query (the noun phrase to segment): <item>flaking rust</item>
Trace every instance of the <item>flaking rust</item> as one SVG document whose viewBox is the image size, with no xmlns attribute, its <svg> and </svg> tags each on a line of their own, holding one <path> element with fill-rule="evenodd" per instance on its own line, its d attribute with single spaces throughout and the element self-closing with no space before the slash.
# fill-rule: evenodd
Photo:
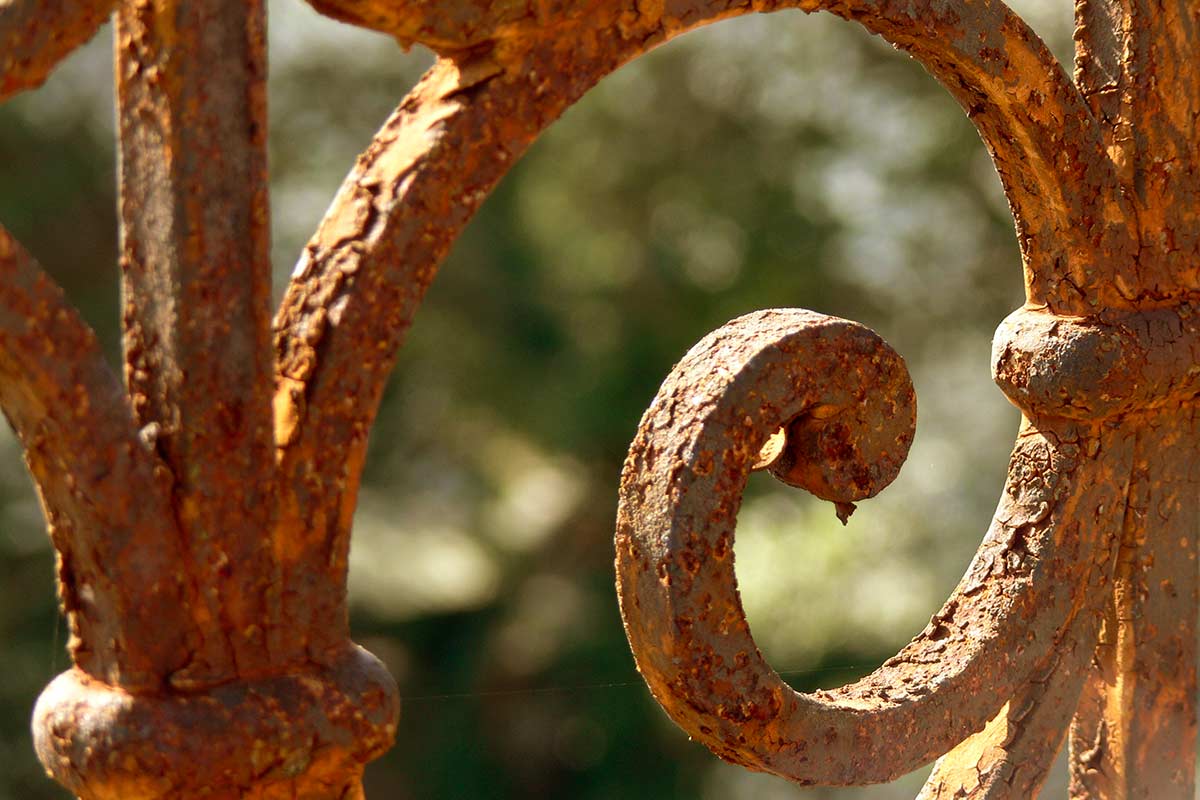
<svg viewBox="0 0 1200 800">
<path fill-rule="evenodd" d="M 955 754 L 933 778 L 927 792 L 959 789 L 971 773 L 950 768 L 976 757 L 971 748 L 994 745 L 996 736 L 970 737 L 1000 711 L 1012 726 L 1026 725 L 1028 735 L 1010 737 L 1014 752 L 1066 726 L 1070 713 L 1029 714 L 1047 691 L 1068 696 L 1077 691 L 1097 633 L 1094 617 L 1080 612 L 1102 601 L 1098 575 L 1112 568 L 1113 550 L 1101 547 L 1106 524 L 1118 518 L 1123 485 L 1096 481 L 1097 471 L 1078 468 L 1079 437 L 1098 435 L 1069 420 L 1023 436 L 1014 452 L 1009 482 L 991 528 L 956 593 L 919 636 L 894 658 L 856 684 L 808 695 L 796 693 L 764 662 L 754 643 L 740 603 L 731 553 L 738 507 L 749 471 L 766 468 L 785 482 L 841 505 L 873 496 L 894 479 L 909 450 L 915 427 L 915 399 L 903 360 L 873 333 L 855 323 L 791 308 L 747 314 L 712 333 L 690 351 L 667 378 L 641 423 L 623 471 L 616 539 L 617 587 L 626 629 L 640 672 L 674 721 L 726 760 L 804 783 L 850 784 L 892 779 L 952 749 Z M 1079 513 L 1092 522 L 1064 543 L 1055 532 Z M 1012 785 L 1028 791 L 1042 780 L 1041 760 Z M 1130 458 L 1127 441 L 1110 449 L 1112 460 Z M 1010 783 L 990 780 L 975 783 L 991 792 Z M 1024 613 L 1032 607 L 1040 610 L 1032 628 Z M 1098 562 L 1089 556 L 1092 547 L 1105 554 Z M 662 453 L 682 454 L 673 464 Z"/>
<path fill-rule="evenodd" d="M 762 662 L 742 612 L 732 566 L 733 530 L 747 473 L 756 466 L 832 502 L 841 517 L 894 478 L 912 439 L 912 393 L 900 359 L 864 327 L 799 310 L 758 312 L 712 334 L 672 373 L 644 421 L 623 472 L 617 535 L 618 592 L 631 645 L 652 692 L 681 726 L 724 759 L 807 783 L 852 784 L 888 780 L 943 755 L 920 797 L 1024 800 L 1036 793 L 1070 726 L 1071 798 L 1191 800 L 1195 784 L 1198 440 L 1200 257 L 1200 40 L 1193 0 L 1132 4 L 1076 0 L 1076 83 L 1033 32 L 999 0 L 678 0 L 582 0 L 578 2 L 309 0 L 319 11 L 432 49 L 440 59 L 375 136 L 335 200 L 270 323 L 263 4 L 255 0 L 9 0 L 0 4 L 0 99 L 36 86 L 116 8 L 127 388 L 109 370 L 91 331 L 29 254 L 0 228 L 0 405 L 23 443 L 57 551 L 74 668 L 52 684 L 38 707 L 39 752 L 49 770 L 86 800 L 211 797 L 213 769 L 229 777 L 217 794 L 250 798 L 361 796 L 361 768 L 392 739 L 396 688 L 349 640 L 344 588 L 350 526 L 368 432 L 401 341 L 452 242 L 488 193 L 542 131 L 604 76 L 670 37 L 748 12 L 828 10 L 882 36 L 920 61 L 962 106 L 986 142 L 1016 218 L 1028 302 L 996 335 L 994 377 L 1025 416 L 996 514 L 959 587 L 922 633 L 872 674 L 851 685 L 803 696 Z M 219 757 L 188 738 L 197 718 L 229 728 Z"/>
</svg>

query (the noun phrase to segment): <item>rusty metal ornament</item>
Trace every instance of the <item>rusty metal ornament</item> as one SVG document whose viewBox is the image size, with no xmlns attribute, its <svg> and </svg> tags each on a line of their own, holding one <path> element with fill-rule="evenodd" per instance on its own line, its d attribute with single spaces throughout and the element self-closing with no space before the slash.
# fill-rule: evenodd
<svg viewBox="0 0 1200 800">
<path fill-rule="evenodd" d="M 734 527 L 748 473 L 782 457 L 775 430 L 808 432 L 783 443 L 793 465 L 808 463 L 807 475 L 819 474 L 822 460 L 838 465 L 833 478 L 785 480 L 825 499 L 843 502 L 872 495 L 893 479 L 908 449 L 914 421 L 910 382 L 900 360 L 878 337 L 854 323 L 799 310 L 762 311 L 734 320 L 703 339 L 675 367 L 641 421 L 622 475 L 616 538 L 617 587 L 626 629 L 638 666 L 656 699 L 681 727 L 726 760 L 803 783 L 854 784 L 891 780 L 945 753 L 920 797 L 1026 797 L 1036 793 L 1072 721 L 1100 636 L 1100 614 L 1132 557 L 1117 532 L 1128 523 L 1139 458 L 1147 458 L 1130 415 L 1186 406 L 1200 396 L 1200 321 L 1190 306 L 1104 314 L 1077 321 L 1026 308 L 1011 315 L 997 330 L 993 358 L 996 381 L 1027 412 L 996 518 L 960 585 L 922 633 L 880 669 L 854 684 L 811 694 L 796 693 L 761 659 L 742 610 L 733 569 Z M 1186 779 L 1176 773 L 1140 777 L 1140 783 L 1176 787 Z M 1163 721 L 1187 728 L 1190 710 L 1177 694 L 1171 702 L 1184 703 Z M 1182 570 L 1193 570 L 1187 535 L 1167 544 L 1183 552 Z M 1187 641 L 1174 638 L 1181 660 L 1173 669 L 1188 674 Z M 1171 447 L 1195 445 L 1176 428 L 1167 441 Z M 1085 760 L 1076 764 L 1075 780 L 1094 779 Z M 849 410 L 851 425 L 836 422 Z M 759 456 L 770 441 L 771 457 Z"/>
<path fill-rule="evenodd" d="M 644 420 L 622 477 L 617 540 L 618 591 L 635 657 L 654 695 L 681 726 L 723 758 L 805 783 L 861 783 L 889 779 L 940 756 L 922 799 L 1032 797 L 1069 728 L 1072 798 L 1191 798 L 1195 787 L 1197 546 L 1200 253 L 1200 8 L 1191 0 L 1078 1 L 1074 82 L 1031 30 L 999 0 L 547 0 L 309 0 L 322 13 L 431 48 L 440 58 L 363 151 L 303 255 L 272 322 L 268 302 L 264 6 L 243 0 L 10 0 L 0 5 L 0 100 L 33 87 L 116 10 L 126 385 L 109 370 L 91 331 L 29 254 L 0 227 L 0 406 L 21 438 L 59 556 L 59 582 L 75 666 L 46 689 L 34 720 L 40 758 L 55 776 L 86 800 L 192 797 L 360 797 L 362 766 L 390 743 L 398 713 L 395 687 L 376 661 L 350 643 L 344 592 L 351 521 L 369 430 L 398 348 L 455 235 L 536 136 L 601 78 L 651 48 L 696 27 L 749 12 L 825 10 L 861 24 L 919 60 L 955 97 L 981 133 L 1009 198 L 1021 247 L 1028 302 L 997 331 L 992 372 L 1024 417 L 996 515 L 956 592 L 909 645 L 864 680 L 830 691 L 796 694 L 761 660 L 741 611 L 732 569 L 734 521 L 747 471 L 757 465 L 849 509 L 892 479 L 912 435 L 911 390 L 898 357 L 861 325 L 794 310 L 758 312 L 710 335 L 672 373 Z M 197 749 L 190 732 L 207 725 L 230 746 Z"/>
<path fill-rule="evenodd" d="M 793 692 L 763 660 L 754 643 L 740 603 L 733 568 L 734 530 L 743 487 L 767 436 L 782 426 L 812 431 L 787 443 L 792 463 L 836 462 L 837 472 L 795 483 L 826 499 L 845 502 L 872 496 L 892 480 L 907 453 L 915 423 L 912 387 L 902 361 L 874 334 L 857 324 L 800 310 L 771 310 L 740 317 L 706 337 L 671 372 L 640 425 L 622 476 L 616 539 L 618 591 L 626 628 L 641 674 L 673 720 L 724 759 L 805 783 L 850 784 L 891 780 L 948 751 L 990 720 L 1009 697 L 1059 674 L 1071 674 L 1077 693 L 1095 637 L 1096 620 L 1080 613 L 1100 602 L 1098 577 L 1111 567 L 1115 548 L 1103 541 L 1104 523 L 1121 511 L 1121 486 L 1109 485 L 1080 463 L 1087 449 L 1100 447 L 1100 440 L 1069 425 L 1072 443 L 1026 431 L 1013 456 L 1010 481 L 991 529 L 956 593 L 917 638 L 876 672 L 853 685 L 808 695 Z M 1058 525 L 1070 525 L 1073 535 L 1061 542 Z M 1059 737 L 1071 717 L 1058 714 Z"/>
</svg>

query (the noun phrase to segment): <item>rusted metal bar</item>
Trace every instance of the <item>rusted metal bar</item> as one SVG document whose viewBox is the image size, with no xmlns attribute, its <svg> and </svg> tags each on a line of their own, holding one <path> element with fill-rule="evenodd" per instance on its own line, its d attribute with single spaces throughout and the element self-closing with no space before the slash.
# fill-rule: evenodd
<svg viewBox="0 0 1200 800">
<path fill-rule="evenodd" d="M 175 514 L 183 536 L 192 593 L 189 603 L 203 637 L 189 649 L 188 664 L 168 677 L 180 689 L 262 673 L 272 660 L 267 634 L 280 628 L 270 536 L 274 505 L 269 343 L 270 285 L 266 140 L 264 7 L 259 0 L 123 2 L 118 9 L 116 31 L 120 172 L 121 254 L 126 379 L 140 427 L 172 471 Z"/>
<path fill-rule="evenodd" d="M 1074 798 L 1192 797 L 1195 787 L 1197 586 L 1196 449 L 1198 443 L 1195 392 L 1138 380 L 1145 392 L 1159 394 L 1156 411 L 1129 420 L 1139 434 L 1135 479 L 1122 532 L 1122 557 L 1092 675 L 1071 731 L 1072 771 L 1071 794 Z M 1076 76 L 1090 104 L 1103 123 L 1108 147 L 1119 172 L 1123 191 L 1134 200 L 1138 257 L 1126 265 L 1118 281 L 1123 294 L 1141 306 L 1174 305 L 1182 295 L 1193 302 L 1200 283 L 1200 242 L 1196 222 L 1200 191 L 1200 148 L 1195 135 L 1195 121 L 1200 111 L 1200 9 L 1179 0 L 1133 0 L 1117 3 L 1077 0 Z M 1200 349 L 1194 342 L 1158 362 L 1178 371 L 1173 383 L 1194 384 Z M 1183 325 L 1193 337 L 1196 325 L 1190 305 Z M 1179 326 L 1159 322 L 1159 335 Z M 1129 328 L 1145 337 L 1147 328 L 1134 325 Z"/>
<path fill-rule="evenodd" d="M 109 16 L 116 0 L 7 0 L 0 4 L 0 102 L 19 92 L 41 86 L 56 65 L 72 51 L 90 39 Z"/>
<path fill-rule="evenodd" d="M 520 99 L 504 137 L 475 140 L 469 152 L 485 152 L 497 145 L 519 153 L 525 145 L 513 147 L 519 120 L 542 117 L 532 136 L 599 79 L 619 65 L 684 32 L 715 21 L 747 13 L 797 8 L 808 12 L 826 10 L 859 23 L 916 57 L 957 99 L 984 137 L 1013 207 L 1032 301 L 1064 313 L 1087 314 L 1102 305 L 1124 302 L 1112 281 L 1134 253 L 1124 225 L 1131 212 L 1102 145 L 1101 132 L 1080 94 L 1042 42 L 1004 3 L 963 0 L 917 8 L 910 3 L 818 0 L 686 0 L 669 4 L 594 0 L 582 3 L 517 5 L 486 0 L 455 0 L 445 3 L 396 5 L 385 0 L 317 0 L 313 6 L 338 18 L 388 33 L 404 44 L 422 43 L 452 61 L 464 62 L 483 54 L 509 72 L 534 79 L 533 92 Z M 451 182 L 462 199 L 495 183 L 465 161 L 463 173 Z M 570 52 L 562 52 L 562 41 L 578 42 Z"/>
<path fill-rule="evenodd" d="M 135 504 L 153 523 L 128 533 L 100 514 L 93 536 L 116 555 L 94 569 L 110 570 L 116 602 L 97 611 L 107 627 L 93 632 L 78 624 L 91 610 L 90 573 L 64 551 L 60 576 L 66 609 L 81 638 L 73 648 L 76 667 L 51 682 L 35 708 L 34 731 L 39 758 L 53 776 L 82 798 L 360 798 L 363 766 L 392 742 L 399 710 L 396 686 L 378 660 L 342 637 L 329 637 L 321 651 L 290 652 L 278 643 L 303 629 L 299 620 L 281 618 L 280 558 L 274 550 L 277 494 L 273 432 L 267 241 L 264 12 L 259 1 L 130 2 L 120 5 L 116 30 L 121 163 L 121 206 L 126 392 L 114 383 L 130 444 L 147 474 L 116 473 L 125 495 L 116 512 Z M 342 599 L 345 580 L 321 584 L 316 594 Z M 61 479 L 69 485 L 82 477 L 74 468 Z"/>
<path fill-rule="evenodd" d="M 552 8 L 547 4 L 541 7 L 490 0 L 442 0 L 436 3 L 395 3 L 384 0 L 310 0 L 311 5 L 322 13 L 344 22 L 389 34 L 406 48 L 419 43 L 438 53 L 460 53 L 474 47 L 494 41 L 501 30 L 538 25 L 544 27 L 570 14 L 567 8 Z"/>
<path fill-rule="evenodd" d="M 1200 58 L 1200 10 L 1189 0 L 1076 0 L 1076 76 L 1083 93 L 1103 125 L 1108 149 L 1119 173 L 1122 190 L 1134 199 L 1137 211 L 1133 227 L 1139 243 L 1138 256 L 1112 277 L 1125 298 L 1136 303 L 1159 301 L 1171 295 L 1200 288 L 1200 236 L 1196 231 L 1196 206 L 1200 191 L 1200 145 L 1194 132 L 1200 110 L 1200 75 L 1195 68 Z"/>
<path fill-rule="evenodd" d="M 1121 798 L 1189 798 L 1194 795 L 1197 730 L 1196 698 L 1197 528 L 1196 498 L 1200 495 L 1200 475 L 1184 466 L 1195 460 L 1200 431 L 1195 414 L 1173 410 L 1146 415 L 1138 426 L 1132 485 L 1122 528 L 1121 555 L 1090 680 L 1071 729 L 1071 798 L 1102 800 Z"/>
<path fill-rule="evenodd" d="M 997 336 L 995 370 L 1002 387 L 1029 414 L 1080 414 L 1106 418 L 1136 440 L 1124 519 L 1111 535 L 1121 543 L 1118 565 L 1107 600 L 1094 610 L 1104 610 L 1104 624 L 1092 671 L 1071 730 L 1073 798 L 1190 797 L 1194 791 L 1194 756 L 1197 734 L 1196 691 L 1197 535 L 1197 400 L 1200 394 L 1200 325 L 1192 298 L 1174 307 L 1101 315 L 1087 323 L 1069 320 L 1054 322 L 1024 312 L 1012 316 Z"/>
<path fill-rule="evenodd" d="M 119 381 L 106 362 L 93 332 L 67 303 L 61 291 L 7 231 L 0 227 L 0 407 L 20 438 L 28 467 L 34 478 L 57 555 L 60 599 L 70 622 L 72 659 L 81 670 L 102 680 L 140 687 L 155 685 L 163 670 L 178 665 L 178 654 L 192 630 L 185 612 L 180 550 L 171 536 L 169 488 L 158 476 L 162 464 L 138 441 L 132 415 Z"/>
<path fill-rule="evenodd" d="M 1002 322 L 993 341 L 993 375 L 1005 394 L 1019 407 L 1038 417 L 1061 417 L 1073 419 L 1111 419 L 1138 412 L 1175 410 L 1192 402 L 1200 393 L 1200 370 L 1195 366 L 1200 358 L 1200 307 L 1194 299 L 1177 305 L 1134 312 L 1109 310 L 1085 319 L 1064 318 L 1027 308 L 1016 311 Z M 1136 416 L 1130 422 L 1135 426 L 1141 423 Z"/>
<path fill-rule="evenodd" d="M 301 798 L 349 800 L 362 797 L 361 779 L 364 763 L 382 754 L 392 743 L 398 710 L 395 684 L 379 661 L 364 650 L 348 646 L 326 666 L 222 685 L 203 692 L 135 694 L 91 680 L 77 670 L 62 674 L 43 693 L 34 712 L 34 736 L 39 758 L 56 779 L 84 800 L 179 800 L 189 798 L 237 798 L 241 800 L 279 800 Z"/>
<path fill-rule="evenodd" d="M 1029 798 L 1037 796 L 1060 749 L 1083 685 L 1097 640 L 1098 624 L 1091 609 L 1085 608 L 1077 615 L 1064 635 L 1035 668 L 1026 684 L 1018 689 L 1001 710 L 983 729 L 971 735 L 938 761 L 917 800 L 998 800 L 1002 798 Z"/>
<path fill-rule="evenodd" d="M 714 3 L 647 5 L 614 9 L 597 5 L 574 18 L 543 7 L 522 10 L 480 2 L 392 8 L 387 3 L 320 1 L 317 8 L 392 34 L 403 43 L 423 42 L 445 58 L 385 129 L 351 178 L 300 266 L 276 326 L 280 354 L 283 464 L 303 465 L 321 443 L 344 441 L 355 470 L 390 360 L 370 361 L 367 375 L 355 374 L 337 356 L 356 349 L 339 342 L 380 342 L 378 352 L 389 353 L 399 341 L 446 247 L 484 193 L 541 127 L 595 80 L 631 56 L 693 26 L 751 9 Z M 1060 337 L 1037 355 L 1047 362 L 1041 373 L 1008 363 L 1035 351 L 1016 341 L 999 357 L 998 377 L 1024 406 L 1069 396 L 1053 410 L 1069 419 L 1032 426 L 1027 434 L 1079 470 L 1079 487 L 1090 479 L 1124 487 L 1122 460 L 1113 454 L 1128 451 L 1128 436 L 1106 419 L 1119 412 L 1178 401 L 1191 390 L 1192 379 L 1148 355 L 1161 351 L 1156 333 L 1097 338 L 1096 328 L 1126 331 L 1127 320 L 1096 316 L 1097 310 L 1129 306 L 1125 267 L 1138 254 L 1129 198 L 1118 189 L 1117 172 L 1101 145 L 1103 129 L 1041 43 L 1001 4 L 958 3 L 912 15 L 906 6 L 840 4 L 830 10 L 860 22 L 916 55 L 958 97 L 984 135 L 1013 205 L 1023 252 L 1030 305 L 1049 313 L 1013 322 L 1049 324 Z M 1090 544 L 1055 562 L 1085 561 L 1055 579 L 1077 586 L 1069 604 L 1055 606 L 1048 583 L 1030 580 L 1028 608 L 1042 608 L 1040 620 L 1059 647 L 1070 641 L 1071 663 L 1059 660 L 1045 679 L 1045 650 L 1016 669 L 999 653 L 1012 644 L 992 628 L 981 638 L 1004 645 L 963 659 L 1000 681 L 999 695 L 1016 694 L 982 740 L 963 744 L 958 764 L 975 759 L 975 775 L 985 749 L 995 770 L 969 790 L 942 769 L 938 791 L 968 791 L 973 796 L 1016 796 L 1036 788 L 1043 774 L 1021 757 L 1038 743 L 1062 741 L 1064 714 L 1024 712 L 1032 697 L 1077 697 L 1082 681 L 1078 661 L 1096 631 L 1090 612 L 1110 580 L 1113 548 L 1104 523 L 1123 502 L 1118 496 L 1090 497 L 1094 514 L 1069 503 L 1048 519 L 1062 526 L 1089 514 Z M 305 492 L 320 514 L 296 514 L 301 519 L 343 520 L 334 530 L 308 533 L 314 547 L 345 540 L 356 475 L 327 491 Z M 1004 505 L 970 575 L 978 572 L 1012 536 Z M 328 418 L 311 410 L 333 407 L 320 396 L 350 379 L 360 402 Z M 946 721 L 944 748 L 980 726 L 989 714 L 967 705 L 969 719 Z M 602 41 L 562 57 L 538 48 L 539 33 L 553 27 L 555 40 Z M 1082 369 L 1095 386 L 1055 386 L 1056 369 Z M 1019 495 L 1031 469 L 1024 455 L 1014 461 L 1013 491 Z M 447 146 L 458 153 L 451 175 L 442 170 Z M 531 104 L 520 79 L 538 75 Z M 1190 348 L 1190 330 L 1178 342 L 1167 336 L 1176 351 Z M 289 483 L 311 488 L 316 483 L 292 472 Z M 844 780 L 862 781 L 870 776 L 846 767 Z M 990 620 L 995 611 L 980 601 L 975 614 Z M 888 757 L 885 771 L 916 763 Z M 967 597 L 956 596 L 947 607 L 958 612 Z M 1052 313 L 1090 316 L 1080 324 Z M 784 6 L 766 2 L 751 6 L 760 12 Z M 1054 536 L 1053 524 L 1038 531 L 1048 543 Z M 1172 319 L 1148 320 L 1157 332 Z M 1094 349 L 1116 346 L 1119 358 Z M 955 670 L 948 657 L 935 671 Z M 406 222 L 414 208 L 423 225 Z M 1047 458 L 1043 470 L 1064 468 Z M 499 159 L 473 157 L 490 149 Z"/>
</svg>

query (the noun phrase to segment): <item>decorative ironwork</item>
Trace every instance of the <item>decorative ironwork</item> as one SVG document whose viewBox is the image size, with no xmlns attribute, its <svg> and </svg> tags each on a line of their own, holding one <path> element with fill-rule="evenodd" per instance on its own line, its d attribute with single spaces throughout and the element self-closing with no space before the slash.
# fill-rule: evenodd
<svg viewBox="0 0 1200 800">
<path fill-rule="evenodd" d="M 12 0 L 0 6 L 0 99 L 34 86 L 116 8 L 126 386 L 107 370 L 90 331 L 28 254 L 0 228 L 0 404 L 20 436 L 50 524 L 75 666 L 44 692 L 35 717 L 39 756 L 56 777 L 82 797 L 359 797 L 362 765 L 391 741 L 398 711 L 394 683 L 349 637 L 344 591 L 350 525 L 367 435 L 396 352 L 448 246 L 505 171 L 564 109 L 616 67 L 686 30 L 748 12 L 825 10 L 858 22 L 916 57 L 965 108 L 989 148 L 1011 203 L 1024 263 L 1028 303 L 998 331 L 993 363 L 998 383 L 1026 415 L 994 521 L 957 591 L 916 639 L 866 679 L 834 691 L 796 694 L 761 660 L 741 611 L 732 570 L 733 527 L 746 473 L 757 464 L 842 506 L 880 490 L 898 470 L 912 433 L 911 389 L 899 358 L 862 326 L 801 311 L 761 311 L 711 334 L 678 365 L 644 420 L 623 476 L 617 541 L 618 587 L 632 647 L 651 690 L 678 723 L 724 758 L 802 782 L 853 783 L 885 780 L 942 755 L 921 797 L 1030 797 L 1070 727 L 1073 797 L 1192 797 L 1195 751 L 1198 323 L 1200 220 L 1200 9 L 1186 0 L 1078 1 L 1074 83 L 1033 32 L 999 0 L 547 0 L 522 4 L 495 0 L 309 0 L 323 13 L 432 48 L 440 58 L 364 151 L 304 254 L 272 325 L 267 304 L 263 10 L 258 0 Z M 222 748 L 190 738 L 198 730 L 222 730 Z M 782 427 L 769 458 L 760 449 Z"/>
<path fill-rule="evenodd" d="M 1200 391 L 1200 372 L 1193 367 L 1200 327 L 1186 307 L 1125 315 L 1112 327 L 1020 310 L 1002 325 L 996 340 L 996 379 L 1039 423 L 1026 422 L 1011 460 L 1007 485 L 991 528 L 958 588 L 921 634 L 873 674 L 850 686 L 809 695 L 796 693 L 763 661 L 750 635 L 733 576 L 733 535 L 743 487 L 768 436 L 783 427 L 788 465 L 806 465 L 775 476 L 831 501 L 846 503 L 876 494 L 900 471 L 915 423 L 912 389 L 902 362 L 877 337 L 856 324 L 797 310 L 762 311 L 733 321 L 704 339 L 676 366 L 643 419 L 623 472 L 616 541 L 619 598 L 640 672 L 674 721 L 724 759 L 804 783 L 853 784 L 891 780 L 944 754 L 922 797 L 1029 797 L 1039 788 L 1067 729 L 1097 641 L 1099 615 L 1111 583 L 1129 485 L 1114 475 L 1129 475 L 1134 449 L 1128 425 L 1103 423 L 1132 410 L 1191 399 Z"/>
</svg>

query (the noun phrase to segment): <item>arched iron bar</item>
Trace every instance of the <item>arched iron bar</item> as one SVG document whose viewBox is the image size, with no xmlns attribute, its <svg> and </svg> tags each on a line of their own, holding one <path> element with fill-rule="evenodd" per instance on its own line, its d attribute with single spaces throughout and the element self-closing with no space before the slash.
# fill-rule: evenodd
<svg viewBox="0 0 1200 800">
<path fill-rule="evenodd" d="M 919 8 L 910 3 L 766 3 L 692 2 L 670 5 L 593 3 L 559 19 L 550 10 L 490 21 L 485 1 L 438 4 L 364 4 L 323 0 L 318 10 L 338 9 L 346 19 L 366 21 L 406 42 L 426 43 L 442 56 L 381 129 L 356 164 L 300 260 L 275 321 L 277 360 L 276 431 L 283 485 L 303 489 L 284 498 L 281 536 L 291 541 L 297 567 L 284 572 L 298 609 L 312 608 L 314 635 L 343 635 L 345 610 L 307 602 L 299 587 L 313 584 L 313 553 L 334 551 L 324 581 L 344 574 L 354 498 L 367 435 L 396 352 L 448 247 L 491 189 L 545 127 L 603 77 L 636 56 L 685 31 L 739 14 L 788 8 L 825 9 L 858 22 L 916 56 L 967 109 L 989 147 L 1012 202 L 1021 239 L 1030 301 L 1080 314 L 1107 291 L 1103 264 L 1083 263 L 1084 238 L 1102 237 L 1118 252 L 1129 250 L 1115 175 L 1103 151 L 1099 130 L 1081 96 L 1041 41 L 1003 3 L 964 1 Z M 347 474 L 323 475 L 314 467 L 318 455 L 348 464 Z M 1087 163 L 1100 189 L 1070 179 Z M 476 42 L 475 30 L 498 31 L 496 37 Z M 1069 264 L 1071 275 L 1059 275 L 1058 266 Z"/>
</svg>

